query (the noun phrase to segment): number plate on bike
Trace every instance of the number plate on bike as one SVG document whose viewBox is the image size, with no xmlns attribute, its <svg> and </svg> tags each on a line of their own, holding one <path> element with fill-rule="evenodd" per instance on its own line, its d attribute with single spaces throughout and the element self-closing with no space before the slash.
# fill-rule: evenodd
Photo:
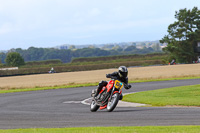
<svg viewBox="0 0 200 133">
<path fill-rule="evenodd" d="M 123 83 L 117 80 L 115 80 L 115 88 L 120 90 L 123 86 Z"/>
</svg>

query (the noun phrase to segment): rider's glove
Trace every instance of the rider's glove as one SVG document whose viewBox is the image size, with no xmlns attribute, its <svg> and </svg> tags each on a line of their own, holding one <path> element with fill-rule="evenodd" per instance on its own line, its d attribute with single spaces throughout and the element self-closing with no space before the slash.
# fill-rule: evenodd
<svg viewBox="0 0 200 133">
<path fill-rule="evenodd" d="M 106 77 L 109 78 L 111 77 L 111 74 L 106 74 Z"/>
<path fill-rule="evenodd" d="M 127 89 L 127 90 L 131 88 L 132 87 L 129 83 L 129 85 L 125 85 L 125 89 Z"/>
</svg>

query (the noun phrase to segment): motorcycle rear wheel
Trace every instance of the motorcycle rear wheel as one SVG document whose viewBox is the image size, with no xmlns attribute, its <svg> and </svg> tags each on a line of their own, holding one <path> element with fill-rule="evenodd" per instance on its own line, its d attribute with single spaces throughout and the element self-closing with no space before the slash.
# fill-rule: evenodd
<svg viewBox="0 0 200 133">
<path fill-rule="evenodd" d="M 99 107 L 93 99 L 90 105 L 90 108 L 91 112 L 95 112 L 99 109 L 100 105 Z"/>
<path fill-rule="evenodd" d="M 113 95 L 112 96 L 111 102 L 110 100 L 107 105 L 107 110 L 108 112 L 112 112 L 115 108 L 118 103 L 120 97 L 119 93 L 116 93 Z"/>
</svg>

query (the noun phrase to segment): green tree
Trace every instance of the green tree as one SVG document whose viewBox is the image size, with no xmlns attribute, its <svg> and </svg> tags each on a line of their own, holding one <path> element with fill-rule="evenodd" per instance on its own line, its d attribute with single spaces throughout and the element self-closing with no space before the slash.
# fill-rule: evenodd
<svg viewBox="0 0 200 133">
<path fill-rule="evenodd" d="M 113 47 L 112 46 L 112 50 L 119 51 L 117 52 L 123 51 L 123 48 L 118 45 L 117 45 Z"/>
<path fill-rule="evenodd" d="M 1 63 L 6 63 L 4 62 L 6 57 L 6 53 L 1 52 L 0 55 L 0 59 Z"/>
<path fill-rule="evenodd" d="M 137 50 L 136 46 L 132 45 L 130 46 L 128 46 L 128 47 L 124 49 L 124 51 L 129 52 L 135 50 Z"/>
<path fill-rule="evenodd" d="M 24 60 L 20 54 L 16 52 L 11 52 L 7 54 L 5 61 L 8 66 L 20 66 L 25 64 Z"/>
<path fill-rule="evenodd" d="M 175 18 L 178 20 L 174 22 L 175 23 L 169 25 L 168 28 L 168 35 L 165 35 L 160 42 L 162 43 L 166 43 L 168 44 L 166 48 L 162 49 L 165 51 L 170 53 L 172 57 L 174 57 L 176 60 L 177 61 L 181 63 L 191 63 L 196 58 L 195 49 L 197 45 L 197 41 L 199 41 L 200 39 L 200 9 L 199 11 L 197 7 L 194 7 L 192 10 L 182 9 L 180 9 L 178 13 L 178 11 L 175 12 Z"/>
</svg>

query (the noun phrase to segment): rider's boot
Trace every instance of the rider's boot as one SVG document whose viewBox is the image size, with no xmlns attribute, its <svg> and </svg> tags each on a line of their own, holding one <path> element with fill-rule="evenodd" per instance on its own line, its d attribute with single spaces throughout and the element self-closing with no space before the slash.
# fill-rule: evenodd
<svg viewBox="0 0 200 133">
<path fill-rule="evenodd" d="M 102 89 L 104 85 L 105 87 L 107 85 L 107 81 L 102 81 L 104 80 L 100 81 L 98 87 L 97 85 L 96 94 L 93 96 L 96 98 Z"/>
<path fill-rule="evenodd" d="M 96 92 L 94 96 L 96 98 L 100 92 L 102 88 L 102 86 L 101 88 L 98 84 L 96 91 Z"/>
</svg>

